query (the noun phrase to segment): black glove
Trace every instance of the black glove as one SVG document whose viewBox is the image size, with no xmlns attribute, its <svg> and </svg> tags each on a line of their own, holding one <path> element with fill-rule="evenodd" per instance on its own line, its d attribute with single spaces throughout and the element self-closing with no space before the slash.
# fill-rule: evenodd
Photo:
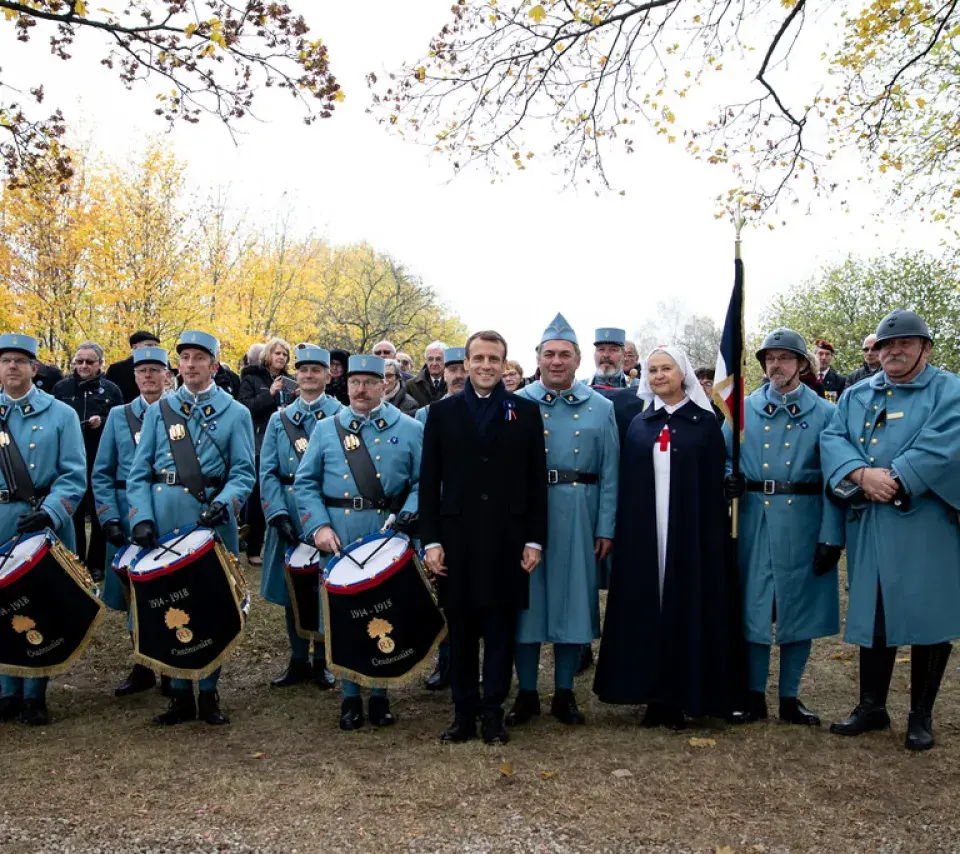
<svg viewBox="0 0 960 854">
<path fill-rule="evenodd" d="M 746 478 L 741 474 L 730 474 L 725 477 L 723 485 L 724 493 L 727 500 L 739 499 L 746 493 Z"/>
<path fill-rule="evenodd" d="M 403 511 L 397 515 L 393 525 L 394 529 L 410 536 L 415 536 L 419 521 L 419 516 L 417 512 Z"/>
<path fill-rule="evenodd" d="M 201 513 L 198 519 L 198 525 L 202 527 L 213 528 L 229 523 L 230 515 L 229 509 L 225 503 L 218 501 L 214 501 L 209 507 Z"/>
<path fill-rule="evenodd" d="M 16 532 L 20 534 L 25 533 L 37 533 L 54 526 L 51 517 L 43 510 L 36 510 L 21 516 L 18 521 Z"/>
<path fill-rule="evenodd" d="M 843 550 L 842 546 L 831 545 L 823 543 L 818 543 L 815 552 L 813 568 L 814 574 L 819 577 L 825 575 L 836 566 L 842 554 Z"/>
<path fill-rule="evenodd" d="M 137 523 L 133 529 L 131 538 L 134 543 L 144 549 L 152 550 L 156 548 L 158 543 L 158 533 L 154 522 L 148 520 Z"/>
<path fill-rule="evenodd" d="M 103 533 L 108 541 L 116 547 L 121 548 L 127 545 L 128 541 L 127 537 L 119 521 L 120 520 L 109 520 L 102 525 Z"/>
<path fill-rule="evenodd" d="M 276 529 L 281 540 L 292 546 L 296 545 L 301 542 L 299 536 L 290 518 L 287 514 L 281 514 L 274 517 L 270 520 L 269 524 Z"/>
</svg>

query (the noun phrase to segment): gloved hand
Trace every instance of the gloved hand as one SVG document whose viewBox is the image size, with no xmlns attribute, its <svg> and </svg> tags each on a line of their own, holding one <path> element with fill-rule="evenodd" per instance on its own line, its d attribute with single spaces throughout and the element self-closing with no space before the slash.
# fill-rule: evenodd
<svg viewBox="0 0 960 854">
<path fill-rule="evenodd" d="M 158 539 L 158 532 L 154 522 L 148 520 L 137 523 L 133 529 L 131 538 L 134 543 L 142 548 L 149 550 L 153 550 L 157 547 Z"/>
<path fill-rule="evenodd" d="M 127 537 L 119 521 L 120 520 L 109 520 L 102 525 L 103 532 L 107 540 L 113 545 L 121 548 L 127 545 L 128 541 Z"/>
<path fill-rule="evenodd" d="M 419 521 L 419 515 L 417 512 L 403 511 L 397 515 L 393 525 L 394 529 L 410 536 L 415 536 Z"/>
<path fill-rule="evenodd" d="M 198 519 L 198 525 L 202 527 L 213 528 L 223 525 L 229 522 L 230 516 L 229 509 L 225 503 L 218 501 L 214 501 L 209 507 L 201 513 Z"/>
<path fill-rule="evenodd" d="M 834 568 L 842 555 L 843 549 L 841 546 L 832 545 L 824 543 L 818 543 L 815 552 L 813 568 L 814 574 L 819 577 L 824 575 Z"/>
<path fill-rule="evenodd" d="M 53 528 L 53 522 L 50 516 L 43 510 L 36 510 L 20 516 L 16 529 L 17 533 L 35 533 L 40 532 L 48 528 Z"/>
<path fill-rule="evenodd" d="M 723 487 L 725 496 L 728 500 L 739 499 L 746 493 L 746 478 L 741 474 L 732 474 L 725 476 Z"/>
<path fill-rule="evenodd" d="M 274 517 L 270 520 L 269 524 L 276 529 L 281 540 L 291 546 L 296 545 L 301 542 L 296 530 L 290 518 L 287 514 L 281 514 Z"/>
</svg>

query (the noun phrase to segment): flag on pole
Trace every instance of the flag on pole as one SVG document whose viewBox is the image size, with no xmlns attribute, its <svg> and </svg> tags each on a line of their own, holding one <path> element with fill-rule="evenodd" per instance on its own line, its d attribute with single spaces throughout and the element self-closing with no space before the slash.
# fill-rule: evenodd
<svg viewBox="0 0 960 854">
<path fill-rule="evenodd" d="M 723 330 L 716 366 L 713 393 L 713 399 L 722 412 L 734 433 L 735 438 L 739 438 L 743 427 L 744 383 L 743 379 L 745 364 L 743 315 L 744 303 L 744 266 L 739 254 L 739 238 L 738 234 L 735 262 L 735 280 Z"/>
</svg>

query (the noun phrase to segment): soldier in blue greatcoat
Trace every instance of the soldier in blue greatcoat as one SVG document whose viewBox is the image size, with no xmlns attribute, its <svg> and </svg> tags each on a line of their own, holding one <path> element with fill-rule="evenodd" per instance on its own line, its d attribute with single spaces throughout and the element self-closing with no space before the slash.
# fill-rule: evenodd
<svg viewBox="0 0 960 854">
<path fill-rule="evenodd" d="M 548 483 L 548 537 L 542 562 L 530 576 L 528 608 L 519 613 L 515 659 L 520 691 L 506 719 L 507 726 L 521 724 L 540 712 L 538 679 L 541 643 L 554 643 L 555 689 L 550 713 L 564 724 L 581 724 L 585 722 L 572 690 L 583 647 L 600 637 L 598 560 L 606 559 L 613 544 L 618 486 L 619 442 L 612 402 L 574 378 L 580 363 L 580 351 L 575 332 L 560 313 L 544 331 L 537 353 L 541 379 L 516 393 L 538 403 L 544 424 Z"/>
<path fill-rule="evenodd" d="M 109 412 L 92 470 L 91 481 L 98 521 L 107 541 L 105 578 L 102 599 L 111 609 L 129 612 L 129 595 L 124 582 L 113 568 L 115 554 L 130 544 L 129 506 L 127 498 L 126 482 L 139 440 L 144 417 L 148 408 L 163 396 L 166 379 L 169 375 L 167 351 L 157 347 L 149 346 L 135 349 L 132 354 L 134 379 L 140 394 L 134 400 Z M 115 691 L 117 698 L 147 690 L 157 684 L 153 670 L 137 662 L 127 677 Z"/>
<path fill-rule="evenodd" d="M 635 374 L 631 376 L 624 371 L 624 362 L 626 339 L 625 330 L 612 327 L 598 328 L 595 333 L 594 351 L 595 374 L 589 385 L 600 390 L 608 390 L 636 387 L 640 381 Z"/>
<path fill-rule="evenodd" d="M 417 513 L 423 427 L 416 419 L 405 416 L 395 407 L 382 401 L 384 390 L 384 360 L 376 356 L 352 355 L 349 360 L 347 381 L 350 405 L 318 425 L 296 474 L 294 489 L 304 539 L 311 539 L 323 553 L 336 555 L 347 545 L 381 529 L 390 513 Z M 346 455 L 357 452 L 360 442 L 369 454 L 386 498 L 382 504 L 359 490 Z M 343 697 L 340 720 L 341 730 L 357 730 L 364 722 L 361 688 L 357 683 L 342 679 Z M 368 705 L 368 717 L 376 727 L 394 724 L 385 689 L 373 688 Z M 347 434 L 342 442 L 337 430 L 337 421 Z"/>
<path fill-rule="evenodd" d="M 132 540 L 143 548 L 155 549 L 158 537 L 191 525 L 215 528 L 228 550 L 238 555 L 237 515 L 253 489 L 255 478 L 252 422 L 249 410 L 216 385 L 213 378 L 218 368 L 219 343 L 215 337 L 202 331 L 185 331 L 178 340 L 179 372 L 184 384 L 166 399 L 186 421 L 189 438 L 197 454 L 206 497 L 202 503 L 188 490 L 178 473 L 159 402 L 150 406 L 144 418 L 140 441 L 127 481 Z M 156 724 L 174 724 L 197 718 L 215 726 L 229 721 L 221 711 L 216 690 L 220 669 L 199 682 L 199 703 L 195 699 L 192 682 L 176 678 L 171 681 L 172 698 L 168 711 L 154 718 Z"/>
<path fill-rule="evenodd" d="M 325 647 L 322 638 L 322 618 L 319 638 L 314 639 L 312 667 L 310 657 L 310 640 L 298 635 L 292 602 L 286 580 L 285 555 L 287 550 L 300 543 L 302 534 L 293 486 L 297 469 L 312 436 L 320 422 L 337 414 L 342 408 L 341 402 L 324 394 L 329 377 L 330 353 L 313 344 L 299 344 L 293 349 L 299 395 L 294 402 L 271 416 L 265 429 L 260 460 L 260 498 L 268 529 L 266 534 L 260 592 L 265 600 L 284 607 L 287 632 L 291 651 L 290 661 L 286 671 L 270 683 L 275 687 L 287 687 L 313 679 L 318 687 L 325 690 L 334 686 L 335 680 L 326 668 Z"/>
<path fill-rule="evenodd" d="M 32 534 L 51 528 L 69 549 L 75 550 L 75 535 L 71 519 L 86 492 L 86 464 L 83 440 L 77 415 L 71 408 L 33 385 L 33 377 L 39 368 L 37 339 L 19 334 L 2 334 L 0 338 L 0 382 L 4 388 L 0 395 L 0 443 L 15 442 L 32 483 L 33 501 L 27 500 L 23 484 L 17 484 L 7 461 L 0 468 L 0 544 L 19 534 Z M 46 703 L 47 678 L 26 678 L 0 676 L 0 720 L 8 721 L 18 717 L 22 724 L 45 725 L 49 719 Z"/>
<path fill-rule="evenodd" d="M 746 708 L 732 714 L 738 724 L 767 718 L 766 690 L 773 639 L 772 624 L 776 624 L 776 643 L 780 646 L 779 719 L 800 725 L 819 725 L 820 719 L 798 699 L 799 685 L 811 651 L 812 639 L 839 632 L 839 604 L 837 566 L 844 540 L 840 510 L 825 496 L 820 459 L 820 436 L 832 417 L 835 408 L 800 381 L 800 375 L 812 369 L 806 345 L 800 334 L 786 328 L 769 333 L 756 355 L 769 381 L 746 398 L 739 476 L 731 474 L 732 432 L 729 423 L 723 427 L 728 456 L 726 490 L 729 497 L 740 497 L 738 548 L 744 634 L 747 642 L 748 695 Z"/>
<path fill-rule="evenodd" d="M 910 711 L 905 746 L 914 751 L 933 747 L 932 711 L 951 650 L 951 641 L 960 636 L 960 378 L 927 364 L 934 340 L 926 323 L 912 311 L 898 309 L 882 320 L 876 332 L 882 370 L 843 393 L 831 424 L 823 435 L 821 452 L 824 476 L 837 499 L 845 504 L 849 591 L 845 640 L 860 647 L 860 700 L 850 717 L 831 726 L 832 733 L 851 736 L 890 727 L 886 701 L 898 645 L 911 645 Z"/>
</svg>

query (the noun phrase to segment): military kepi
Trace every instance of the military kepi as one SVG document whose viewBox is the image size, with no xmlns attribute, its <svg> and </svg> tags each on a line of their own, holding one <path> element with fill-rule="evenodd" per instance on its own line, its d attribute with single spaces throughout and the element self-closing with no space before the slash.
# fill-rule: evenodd
<svg viewBox="0 0 960 854">
<path fill-rule="evenodd" d="M 595 330 L 595 345 L 606 344 L 615 344 L 624 347 L 626 340 L 626 334 L 625 330 L 617 328 L 599 328 Z"/>
<path fill-rule="evenodd" d="M 578 345 L 578 341 L 575 332 L 563 315 L 559 312 L 544 331 L 540 343 L 542 344 L 548 341 L 554 341 L 558 340 L 565 341 Z"/>
<path fill-rule="evenodd" d="M 146 364 L 158 364 L 168 368 L 168 354 L 166 350 L 158 347 L 143 347 L 133 351 L 132 355 L 134 367 Z"/>
<path fill-rule="evenodd" d="M 349 356 L 348 369 L 348 376 L 356 374 L 369 374 L 383 378 L 385 373 L 385 366 L 384 359 L 376 356 L 359 354 Z"/>
<path fill-rule="evenodd" d="M 186 330 L 180 336 L 176 348 L 178 354 L 189 348 L 200 349 L 210 353 L 214 358 L 218 358 L 219 350 L 219 342 L 213 335 L 199 330 Z"/>
<path fill-rule="evenodd" d="M 329 368 L 330 362 L 330 355 L 329 351 L 313 344 L 307 343 L 301 343 L 295 346 L 294 358 L 295 366 L 298 369 L 301 365 L 312 364 L 320 364 Z"/>
<path fill-rule="evenodd" d="M 34 359 L 38 359 L 38 340 L 30 336 L 14 333 L 5 333 L 0 336 L 0 353 L 7 351 L 15 351 L 23 353 Z"/>
<path fill-rule="evenodd" d="M 452 347 L 444 349 L 444 366 L 464 362 L 466 358 L 466 352 L 464 347 Z"/>
</svg>

